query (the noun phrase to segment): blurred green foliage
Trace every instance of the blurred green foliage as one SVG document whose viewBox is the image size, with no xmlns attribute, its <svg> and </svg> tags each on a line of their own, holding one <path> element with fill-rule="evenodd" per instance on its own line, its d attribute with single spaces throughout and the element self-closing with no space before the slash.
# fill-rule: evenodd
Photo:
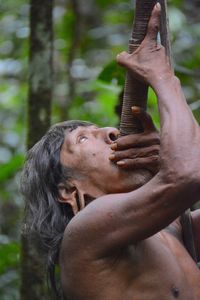
<svg viewBox="0 0 200 300">
<path fill-rule="evenodd" d="M 133 14 L 133 0 L 90 0 L 86 1 L 77 0 L 78 7 L 72 6 L 72 1 L 66 0 L 56 0 L 55 4 L 54 13 L 55 33 L 54 38 L 54 59 L 55 79 L 52 123 L 67 118 L 90 120 L 100 125 L 115 125 L 119 122 L 115 112 L 115 107 L 118 102 L 119 95 L 124 84 L 125 71 L 115 63 L 115 57 L 121 51 L 127 49 L 128 41 L 132 24 Z M 0 197 L 0 299 L 5 300 L 19 299 L 19 251 L 20 221 L 23 210 L 23 201 L 19 193 L 19 179 L 20 169 L 23 163 L 25 151 L 26 131 L 26 111 L 28 68 L 29 9 L 28 2 L 24 0 L 0 0 L 0 75 L 1 79 L 0 90 Z M 199 1 L 192 1 L 170 0 L 169 5 L 170 25 L 172 35 L 174 62 L 176 72 L 182 82 L 184 92 L 196 117 L 200 122 L 200 85 L 199 81 L 200 71 L 200 48 L 199 44 L 200 36 L 200 24 L 198 18 Z M 159 125 L 159 117 L 156 105 L 157 101 L 154 92 L 149 90 L 149 109 L 158 127 Z M 63 108 L 67 108 L 63 114 Z"/>
<path fill-rule="evenodd" d="M 1 275 L 5 273 L 5 271 L 6 271 L 13 268 L 13 267 L 18 268 L 19 266 L 19 250 L 20 252 L 19 244 L 15 243 L 8 243 L 10 244 L 5 244 L 1 246 L 0 251 L 1 262 L 0 265 L 0 273 Z"/>
</svg>

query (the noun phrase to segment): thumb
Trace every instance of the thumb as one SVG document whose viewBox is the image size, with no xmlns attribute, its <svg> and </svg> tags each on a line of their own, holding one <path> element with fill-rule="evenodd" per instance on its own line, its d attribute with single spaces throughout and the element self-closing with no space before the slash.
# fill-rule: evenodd
<svg viewBox="0 0 200 300">
<path fill-rule="evenodd" d="M 129 66 L 129 62 L 130 54 L 128 52 L 124 51 L 122 52 L 121 53 L 117 55 L 116 59 L 118 64 L 124 67 L 128 67 Z"/>
<path fill-rule="evenodd" d="M 152 11 L 150 19 L 148 24 L 147 33 L 145 39 L 152 44 L 157 44 L 157 37 L 160 27 L 161 10 L 161 6 L 159 2 L 154 6 L 154 7 Z"/>
</svg>

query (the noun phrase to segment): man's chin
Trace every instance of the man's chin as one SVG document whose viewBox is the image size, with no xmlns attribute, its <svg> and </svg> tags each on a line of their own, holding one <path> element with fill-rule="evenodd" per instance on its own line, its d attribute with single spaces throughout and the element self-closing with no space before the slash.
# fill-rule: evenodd
<svg viewBox="0 0 200 300">
<path fill-rule="evenodd" d="M 144 185 L 153 178 L 154 175 L 149 170 L 143 169 L 138 169 L 138 170 L 134 172 L 133 179 L 134 185 L 134 189 L 137 189 Z"/>
</svg>

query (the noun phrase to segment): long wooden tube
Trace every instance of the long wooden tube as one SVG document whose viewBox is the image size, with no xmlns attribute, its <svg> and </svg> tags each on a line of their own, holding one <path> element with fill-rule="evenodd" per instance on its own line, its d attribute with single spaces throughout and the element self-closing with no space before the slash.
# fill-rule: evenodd
<svg viewBox="0 0 200 300">
<path fill-rule="evenodd" d="M 133 118 L 131 110 L 131 106 L 137 106 L 141 107 L 146 110 L 147 102 L 148 86 L 133 78 L 131 74 L 127 71 L 126 77 L 124 91 L 122 111 L 121 117 L 120 128 L 121 135 L 125 135 L 133 133 L 142 132 L 142 127 L 138 120 Z M 157 1 L 153 0 L 137 0 L 136 3 L 135 16 L 135 20 L 133 26 L 131 39 L 129 41 L 129 53 L 131 53 L 137 49 L 140 45 L 144 38 L 146 34 L 149 19 L 153 8 Z"/>
<path fill-rule="evenodd" d="M 131 110 L 131 106 L 138 106 L 146 110 L 147 102 L 148 86 L 134 78 L 133 78 L 129 72 L 127 72 L 126 76 L 121 117 L 120 128 L 121 135 L 127 135 L 127 134 L 140 132 L 142 131 L 142 127 L 138 120 L 133 117 Z M 155 0 L 137 0 L 136 3 L 135 16 L 135 20 L 133 26 L 131 39 L 129 41 L 129 53 L 133 53 L 140 45 L 145 37 L 149 20 L 154 5 L 159 1 Z M 171 64 L 171 49 L 169 35 L 169 31 L 167 13 L 167 4 L 166 0 L 159 0 L 162 8 L 161 17 L 161 27 L 160 31 L 161 43 L 165 48 Z"/>
<path fill-rule="evenodd" d="M 120 129 L 121 135 L 126 135 L 143 131 L 142 125 L 138 120 L 133 117 L 131 109 L 132 106 L 138 106 L 146 110 L 147 106 L 148 86 L 134 78 L 128 71 L 126 77 L 124 91 L 122 110 L 120 125 Z M 159 1 L 155 0 L 136 0 L 135 19 L 133 26 L 131 39 L 129 41 L 129 53 L 133 53 L 141 44 L 146 34 L 149 20 L 154 5 Z M 181 219 L 183 238 L 186 247 L 192 258 L 197 261 L 196 257 L 196 253 L 193 234 L 192 227 L 191 214 L 189 209 L 186 212 L 182 214 Z M 167 0 L 159 0 L 162 8 L 161 17 L 160 36 L 161 44 L 165 47 L 171 66 L 172 64 L 171 47 L 169 35 L 169 30 L 167 12 Z M 146 174 L 147 170 L 141 170 L 141 173 Z"/>
</svg>

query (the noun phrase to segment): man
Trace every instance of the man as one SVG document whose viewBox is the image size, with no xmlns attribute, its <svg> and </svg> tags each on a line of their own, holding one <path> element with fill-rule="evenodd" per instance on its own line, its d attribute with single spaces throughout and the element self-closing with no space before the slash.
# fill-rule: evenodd
<svg viewBox="0 0 200 300">
<path fill-rule="evenodd" d="M 160 7 L 158 3 L 153 10 L 146 37 L 139 49 L 133 54 L 122 53 L 117 57 L 118 62 L 127 68 L 133 75 L 152 86 L 158 97 L 161 122 L 160 168 L 157 174 L 159 142 L 150 117 L 138 108 L 133 108 L 133 112 L 143 123 L 145 133 L 118 138 L 118 130 L 111 128 L 102 128 L 83 122 L 64 123 L 52 128 L 49 132 L 31 151 L 24 175 L 23 190 L 29 200 L 28 215 L 31 220 L 32 228 L 38 230 L 49 250 L 51 267 L 58 258 L 61 269 L 61 278 L 63 291 L 68 300 L 165 300 L 173 299 L 190 300 L 200 299 L 200 274 L 199 269 L 186 250 L 183 243 L 181 227 L 178 217 L 199 199 L 200 191 L 200 170 L 199 166 L 200 148 L 200 129 L 187 105 L 178 80 L 174 75 L 170 67 L 163 48 L 156 43 L 160 20 Z M 193 216 L 193 224 L 199 259 L 200 255 L 200 243 L 198 237 L 200 226 L 200 214 L 197 210 Z M 140 168 L 147 169 L 148 173 L 136 170 Z M 54 273 L 50 268 L 50 274 Z"/>
</svg>

